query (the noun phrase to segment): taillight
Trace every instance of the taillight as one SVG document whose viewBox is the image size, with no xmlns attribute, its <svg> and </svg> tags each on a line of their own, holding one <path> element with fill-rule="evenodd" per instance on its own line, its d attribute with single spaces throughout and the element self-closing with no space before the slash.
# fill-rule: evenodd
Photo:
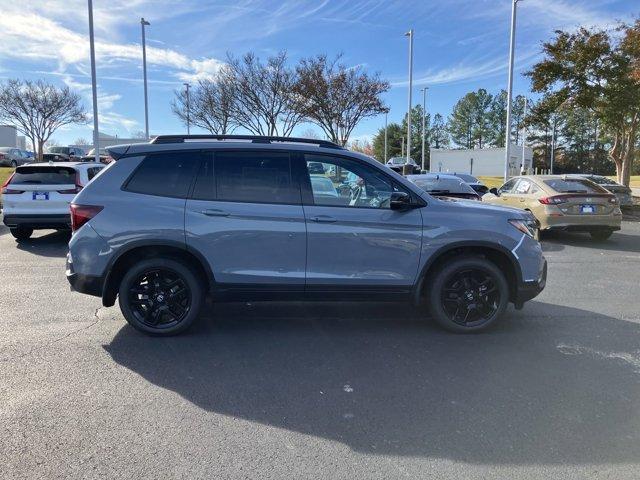
<svg viewBox="0 0 640 480">
<path fill-rule="evenodd" d="M 97 215 L 103 208 L 103 206 L 85 205 L 71 204 L 70 207 L 72 230 L 74 232 L 80 228 L 86 223 Z"/>
<path fill-rule="evenodd" d="M 555 205 L 565 203 L 568 201 L 567 198 L 560 196 L 552 196 L 548 197 L 544 197 L 539 199 L 539 203 L 546 205 Z"/>
<path fill-rule="evenodd" d="M 1 187 L 1 191 L 3 195 L 14 194 L 21 194 L 25 192 L 23 191 L 7 188 L 10 183 L 15 174 L 15 172 L 13 172 Z"/>
</svg>

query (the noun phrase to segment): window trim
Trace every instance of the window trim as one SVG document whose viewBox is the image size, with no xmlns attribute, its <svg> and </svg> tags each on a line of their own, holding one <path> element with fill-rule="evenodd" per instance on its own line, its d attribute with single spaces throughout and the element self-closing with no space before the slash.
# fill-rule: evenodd
<svg viewBox="0 0 640 480">
<path fill-rule="evenodd" d="M 310 155 L 326 157 L 330 159 L 335 158 L 353 162 L 365 167 L 373 168 L 384 178 L 388 180 L 394 187 L 399 187 L 399 190 L 404 191 L 411 196 L 411 201 L 418 203 L 423 207 L 428 204 L 422 198 L 410 189 L 407 188 L 383 170 L 379 169 L 360 159 L 346 155 L 342 155 L 331 152 L 297 152 L 299 158 L 301 179 L 300 184 L 302 192 L 302 200 L 304 206 L 313 206 L 329 208 L 366 209 L 380 211 L 387 211 L 392 209 L 385 208 L 361 206 L 339 205 L 330 205 L 316 204 L 313 194 L 310 177 L 307 167 L 306 155 Z"/>
</svg>

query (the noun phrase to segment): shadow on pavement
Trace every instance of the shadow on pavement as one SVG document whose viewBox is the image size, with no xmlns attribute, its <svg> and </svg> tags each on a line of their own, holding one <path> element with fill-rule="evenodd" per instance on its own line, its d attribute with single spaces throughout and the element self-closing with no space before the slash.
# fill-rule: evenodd
<svg viewBox="0 0 640 480">
<path fill-rule="evenodd" d="M 582 233 L 556 232 L 547 233 L 544 237 L 542 243 L 542 247 L 543 251 L 561 251 L 567 246 L 581 247 L 607 251 L 629 252 L 640 253 L 640 244 L 638 241 L 638 235 L 631 235 L 624 232 L 624 225 L 622 232 L 614 232 L 609 239 L 602 241 L 597 241 L 591 238 L 590 234 Z"/>
<path fill-rule="evenodd" d="M 488 334 L 462 336 L 447 334 L 423 321 L 416 310 L 393 304 L 240 304 L 214 305 L 212 318 L 205 318 L 187 335 L 166 339 L 144 336 L 126 325 L 104 348 L 117 363 L 140 375 L 150 383 L 175 392 L 205 410 L 340 442 L 359 452 L 390 455 L 435 457 L 482 464 L 595 464 L 603 462 L 636 462 L 640 456 L 640 419 L 634 406 L 640 395 L 640 326 L 591 312 L 532 301 L 522 312 L 510 311 L 505 322 Z"/>
<path fill-rule="evenodd" d="M 32 237 L 26 240 L 17 241 L 16 245 L 19 250 L 23 250 L 36 255 L 48 257 L 65 257 L 68 251 L 68 245 L 71 235 L 70 231 L 35 231 Z"/>
</svg>

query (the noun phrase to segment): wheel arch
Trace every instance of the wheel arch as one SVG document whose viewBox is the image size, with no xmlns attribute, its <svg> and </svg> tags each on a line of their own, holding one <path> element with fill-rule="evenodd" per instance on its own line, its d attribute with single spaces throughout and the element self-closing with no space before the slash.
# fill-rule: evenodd
<svg viewBox="0 0 640 480">
<path fill-rule="evenodd" d="M 502 245 L 490 242 L 478 241 L 462 241 L 445 245 L 436 251 L 425 264 L 420 273 L 418 282 L 414 294 L 414 304 L 421 304 L 424 296 L 423 294 L 424 290 L 427 286 L 429 279 L 437 270 L 439 265 L 454 257 L 465 255 L 484 257 L 498 266 L 505 274 L 509 288 L 509 301 L 515 301 L 518 285 L 522 284 L 522 273 L 517 261 L 512 252 Z"/>
<path fill-rule="evenodd" d="M 112 306 L 115 302 L 120 283 L 128 268 L 140 260 L 162 256 L 179 260 L 185 262 L 194 268 L 199 277 L 206 283 L 208 291 L 212 289 L 215 283 L 214 276 L 209 264 L 201 253 L 195 249 L 189 248 L 179 242 L 167 242 L 139 241 L 130 245 L 111 260 L 108 266 L 102 293 L 102 302 L 104 306 Z"/>
</svg>

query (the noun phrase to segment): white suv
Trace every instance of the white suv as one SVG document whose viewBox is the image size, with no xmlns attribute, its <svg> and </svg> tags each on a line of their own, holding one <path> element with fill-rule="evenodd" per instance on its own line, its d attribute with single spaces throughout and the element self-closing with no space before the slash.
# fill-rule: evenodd
<svg viewBox="0 0 640 480">
<path fill-rule="evenodd" d="M 98 163 L 89 163 L 51 162 L 49 163 L 38 163 L 17 167 L 15 172 L 2 187 L 3 211 L 3 221 L 16 239 L 21 240 L 29 238 L 35 229 L 70 229 L 70 223 L 69 204 L 80 190 L 106 166 Z"/>
</svg>

